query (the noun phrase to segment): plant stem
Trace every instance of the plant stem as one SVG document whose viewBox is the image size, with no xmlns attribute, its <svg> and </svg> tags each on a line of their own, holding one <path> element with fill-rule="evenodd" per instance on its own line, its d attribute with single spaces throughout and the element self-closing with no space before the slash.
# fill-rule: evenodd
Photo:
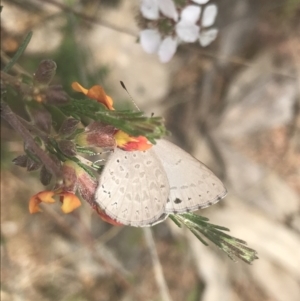
<svg viewBox="0 0 300 301">
<path fill-rule="evenodd" d="M 40 148 L 36 143 L 30 133 L 24 126 L 20 121 L 16 114 L 15 114 L 5 102 L 1 102 L 1 117 L 3 117 L 11 126 L 11 127 L 19 133 L 23 139 L 25 143 L 34 154 L 38 157 L 45 166 L 47 170 L 57 177 L 60 177 L 61 172 L 59 166 Z"/>
<path fill-rule="evenodd" d="M 5 72 L 1 71 L 1 80 L 5 86 L 7 84 L 15 88 L 20 94 L 24 96 L 32 94 L 32 87 L 27 84 L 21 82 L 18 77 L 12 76 L 8 74 Z"/>
</svg>

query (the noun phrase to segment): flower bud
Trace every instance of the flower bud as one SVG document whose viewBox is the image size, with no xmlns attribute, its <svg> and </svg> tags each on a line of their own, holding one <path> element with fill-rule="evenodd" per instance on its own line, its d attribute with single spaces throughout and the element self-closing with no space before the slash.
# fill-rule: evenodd
<svg viewBox="0 0 300 301">
<path fill-rule="evenodd" d="M 61 161 L 57 158 L 58 157 L 52 154 L 48 154 L 51 159 L 52 159 L 53 163 L 55 163 L 55 164 L 59 170 L 61 167 Z"/>
<path fill-rule="evenodd" d="M 41 166 L 42 165 L 41 162 L 39 162 L 35 161 L 30 158 L 28 158 L 27 163 L 27 171 L 33 171 L 38 170 Z"/>
<path fill-rule="evenodd" d="M 18 166 L 23 167 L 27 167 L 28 156 L 26 155 L 21 155 L 17 157 L 12 160 L 13 163 Z"/>
<path fill-rule="evenodd" d="M 47 104 L 52 105 L 63 105 L 69 102 L 69 98 L 67 94 L 62 88 L 62 86 L 58 85 L 52 85 L 54 86 L 49 86 L 47 90 L 45 92 L 46 100 L 45 100 Z"/>
<path fill-rule="evenodd" d="M 40 180 L 43 185 L 46 186 L 50 183 L 52 178 L 52 174 L 48 171 L 44 165 L 43 165 L 40 172 Z"/>
<path fill-rule="evenodd" d="M 75 162 L 68 160 L 69 161 L 65 161 L 62 167 L 63 186 L 63 190 L 66 191 L 72 192 L 76 192 L 77 187 L 78 185 L 78 181 L 76 172 L 78 168 L 80 168 Z"/>
<path fill-rule="evenodd" d="M 50 113 L 44 108 L 39 104 L 40 105 L 32 106 L 27 106 L 27 108 L 28 112 L 33 120 L 34 123 L 38 128 L 46 133 L 50 133 L 52 122 L 52 118 Z"/>
<path fill-rule="evenodd" d="M 61 151 L 67 156 L 71 157 L 76 155 L 76 147 L 74 143 L 72 141 L 68 140 L 62 140 L 58 142 L 58 146 Z"/>
<path fill-rule="evenodd" d="M 56 72 L 57 65 L 56 64 L 53 60 L 47 59 L 46 60 L 42 60 L 39 65 L 38 68 L 34 74 L 34 79 L 35 83 L 41 85 L 45 85 L 47 86 L 52 80 Z"/>
<path fill-rule="evenodd" d="M 77 127 L 80 122 L 79 120 L 72 118 L 67 118 L 62 124 L 60 129 L 59 130 L 59 134 L 63 136 L 67 137 L 74 133 L 77 128 Z"/>
<path fill-rule="evenodd" d="M 116 144 L 114 136 L 115 128 L 111 126 L 107 125 L 103 125 L 102 123 L 97 122 L 93 122 L 87 127 L 85 132 L 78 134 L 75 138 L 76 143 L 81 146 L 97 147 L 106 148 L 114 148 Z"/>
</svg>

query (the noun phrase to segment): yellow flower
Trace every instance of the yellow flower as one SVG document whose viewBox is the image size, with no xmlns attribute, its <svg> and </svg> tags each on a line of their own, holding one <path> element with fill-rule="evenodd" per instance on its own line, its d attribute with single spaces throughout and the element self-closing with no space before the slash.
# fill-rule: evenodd
<svg viewBox="0 0 300 301">
<path fill-rule="evenodd" d="M 58 194 L 60 195 L 60 201 L 63 203 L 61 207 L 62 211 L 67 214 L 73 211 L 77 208 L 81 206 L 81 203 L 79 199 L 74 193 L 68 192 L 62 192 Z"/>
<path fill-rule="evenodd" d="M 48 203 L 54 203 L 55 201 L 53 198 L 53 197 L 55 193 L 54 191 L 49 191 L 45 190 L 47 191 L 42 191 L 36 194 L 30 198 L 29 205 L 29 211 L 31 214 L 36 213 L 42 211 L 39 206 L 39 205 L 41 202 Z"/>
<path fill-rule="evenodd" d="M 81 203 L 79 199 L 74 193 L 70 192 L 62 191 L 62 189 L 58 189 L 60 190 L 51 191 L 45 190 L 47 191 L 42 191 L 36 194 L 30 198 L 29 205 L 29 212 L 32 214 L 42 211 L 39 206 L 40 203 L 54 203 L 55 201 L 54 196 L 59 195 L 60 197 L 60 201 L 64 204 L 60 207 L 64 213 L 69 213 L 73 211 L 81 205 Z"/>
</svg>

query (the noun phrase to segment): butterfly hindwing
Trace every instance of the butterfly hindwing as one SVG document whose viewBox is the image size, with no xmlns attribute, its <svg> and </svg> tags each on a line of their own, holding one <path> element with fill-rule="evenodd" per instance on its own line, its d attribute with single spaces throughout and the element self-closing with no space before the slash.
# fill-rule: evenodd
<svg viewBox="0 0 300 301">
<path fill-rule="evenodd" d="M 95 200 L 108 216 L 117 221 L 125 225 L 140 227 L 153 225 L 162 221 L 167 217 L 169 213 L 182 213 L 207 207 L 217 202 L 225 196 L 227 192 L 221 181 L 203 164 L 177 146 L 165 140 L 159 140 L 150 150 L 144 151 L 132 151 L 128 152 L 118 149 L 110 156 L 101 174 L 95 196 Z"/>
<path fill-rule="evenodd" d="M 164 220 L 167 216 L 164 212 L 164 208 L 168 198 L 169 188 L 167 177 L 160 161 L 152 149 L 145 151 L 124 151 L 120 149 L 115 149 L 114 153 L 111 154 L 101 174 L 95 196 L 95 200 L 108 216 L 122 224 L 140 227 L 154 224 L 158 221 Z"/>
<path fill-rule="evenodd" d="M 227 192 L 222 182 L 202 163 L 177 146 L 166 140 L 158 140 L 156 145 L 153 148 L 160 160 L 166 172 L 170 187 L 170 192 L 168 201 L 165 210 L 166 213 L 182 213 L 207 207 L 217 202 L 225 196 Z"/>
</svg>

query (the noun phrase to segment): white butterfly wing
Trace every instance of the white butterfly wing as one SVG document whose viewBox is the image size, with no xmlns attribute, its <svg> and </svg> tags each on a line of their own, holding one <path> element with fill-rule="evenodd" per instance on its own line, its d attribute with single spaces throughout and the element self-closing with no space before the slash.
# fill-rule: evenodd
<svg viewBox="0 0 300 301">
<path fill-rule="evenodd" d="M 157 140 L 157 144 L 153 146 L 153 149 L 159 158 L 166 172 L 170 188 L 169 199 L 166 205 L 165 212 L 168 213 L 182 213 L 207 207 L 217 202 L 226 196 L 227 192 L 222 182 L 202 163 L 174 144 L 166 140 Z"/>
<path fill-rule="evenodd" d="M 167 177 L 161 162 L 152 149 L 145 151 L 124 151 L 120 149 L 115 149 L 114 153 L 111 154 L 101 174 L 95 196 L 95 200 L 108 216 L 117 221 L 125 225 L 129 225 L 138 227 L 147 226 L 163 221 L 167 216 L 164 212 L 169 193 L 169 186 Z"/>
</svg>

